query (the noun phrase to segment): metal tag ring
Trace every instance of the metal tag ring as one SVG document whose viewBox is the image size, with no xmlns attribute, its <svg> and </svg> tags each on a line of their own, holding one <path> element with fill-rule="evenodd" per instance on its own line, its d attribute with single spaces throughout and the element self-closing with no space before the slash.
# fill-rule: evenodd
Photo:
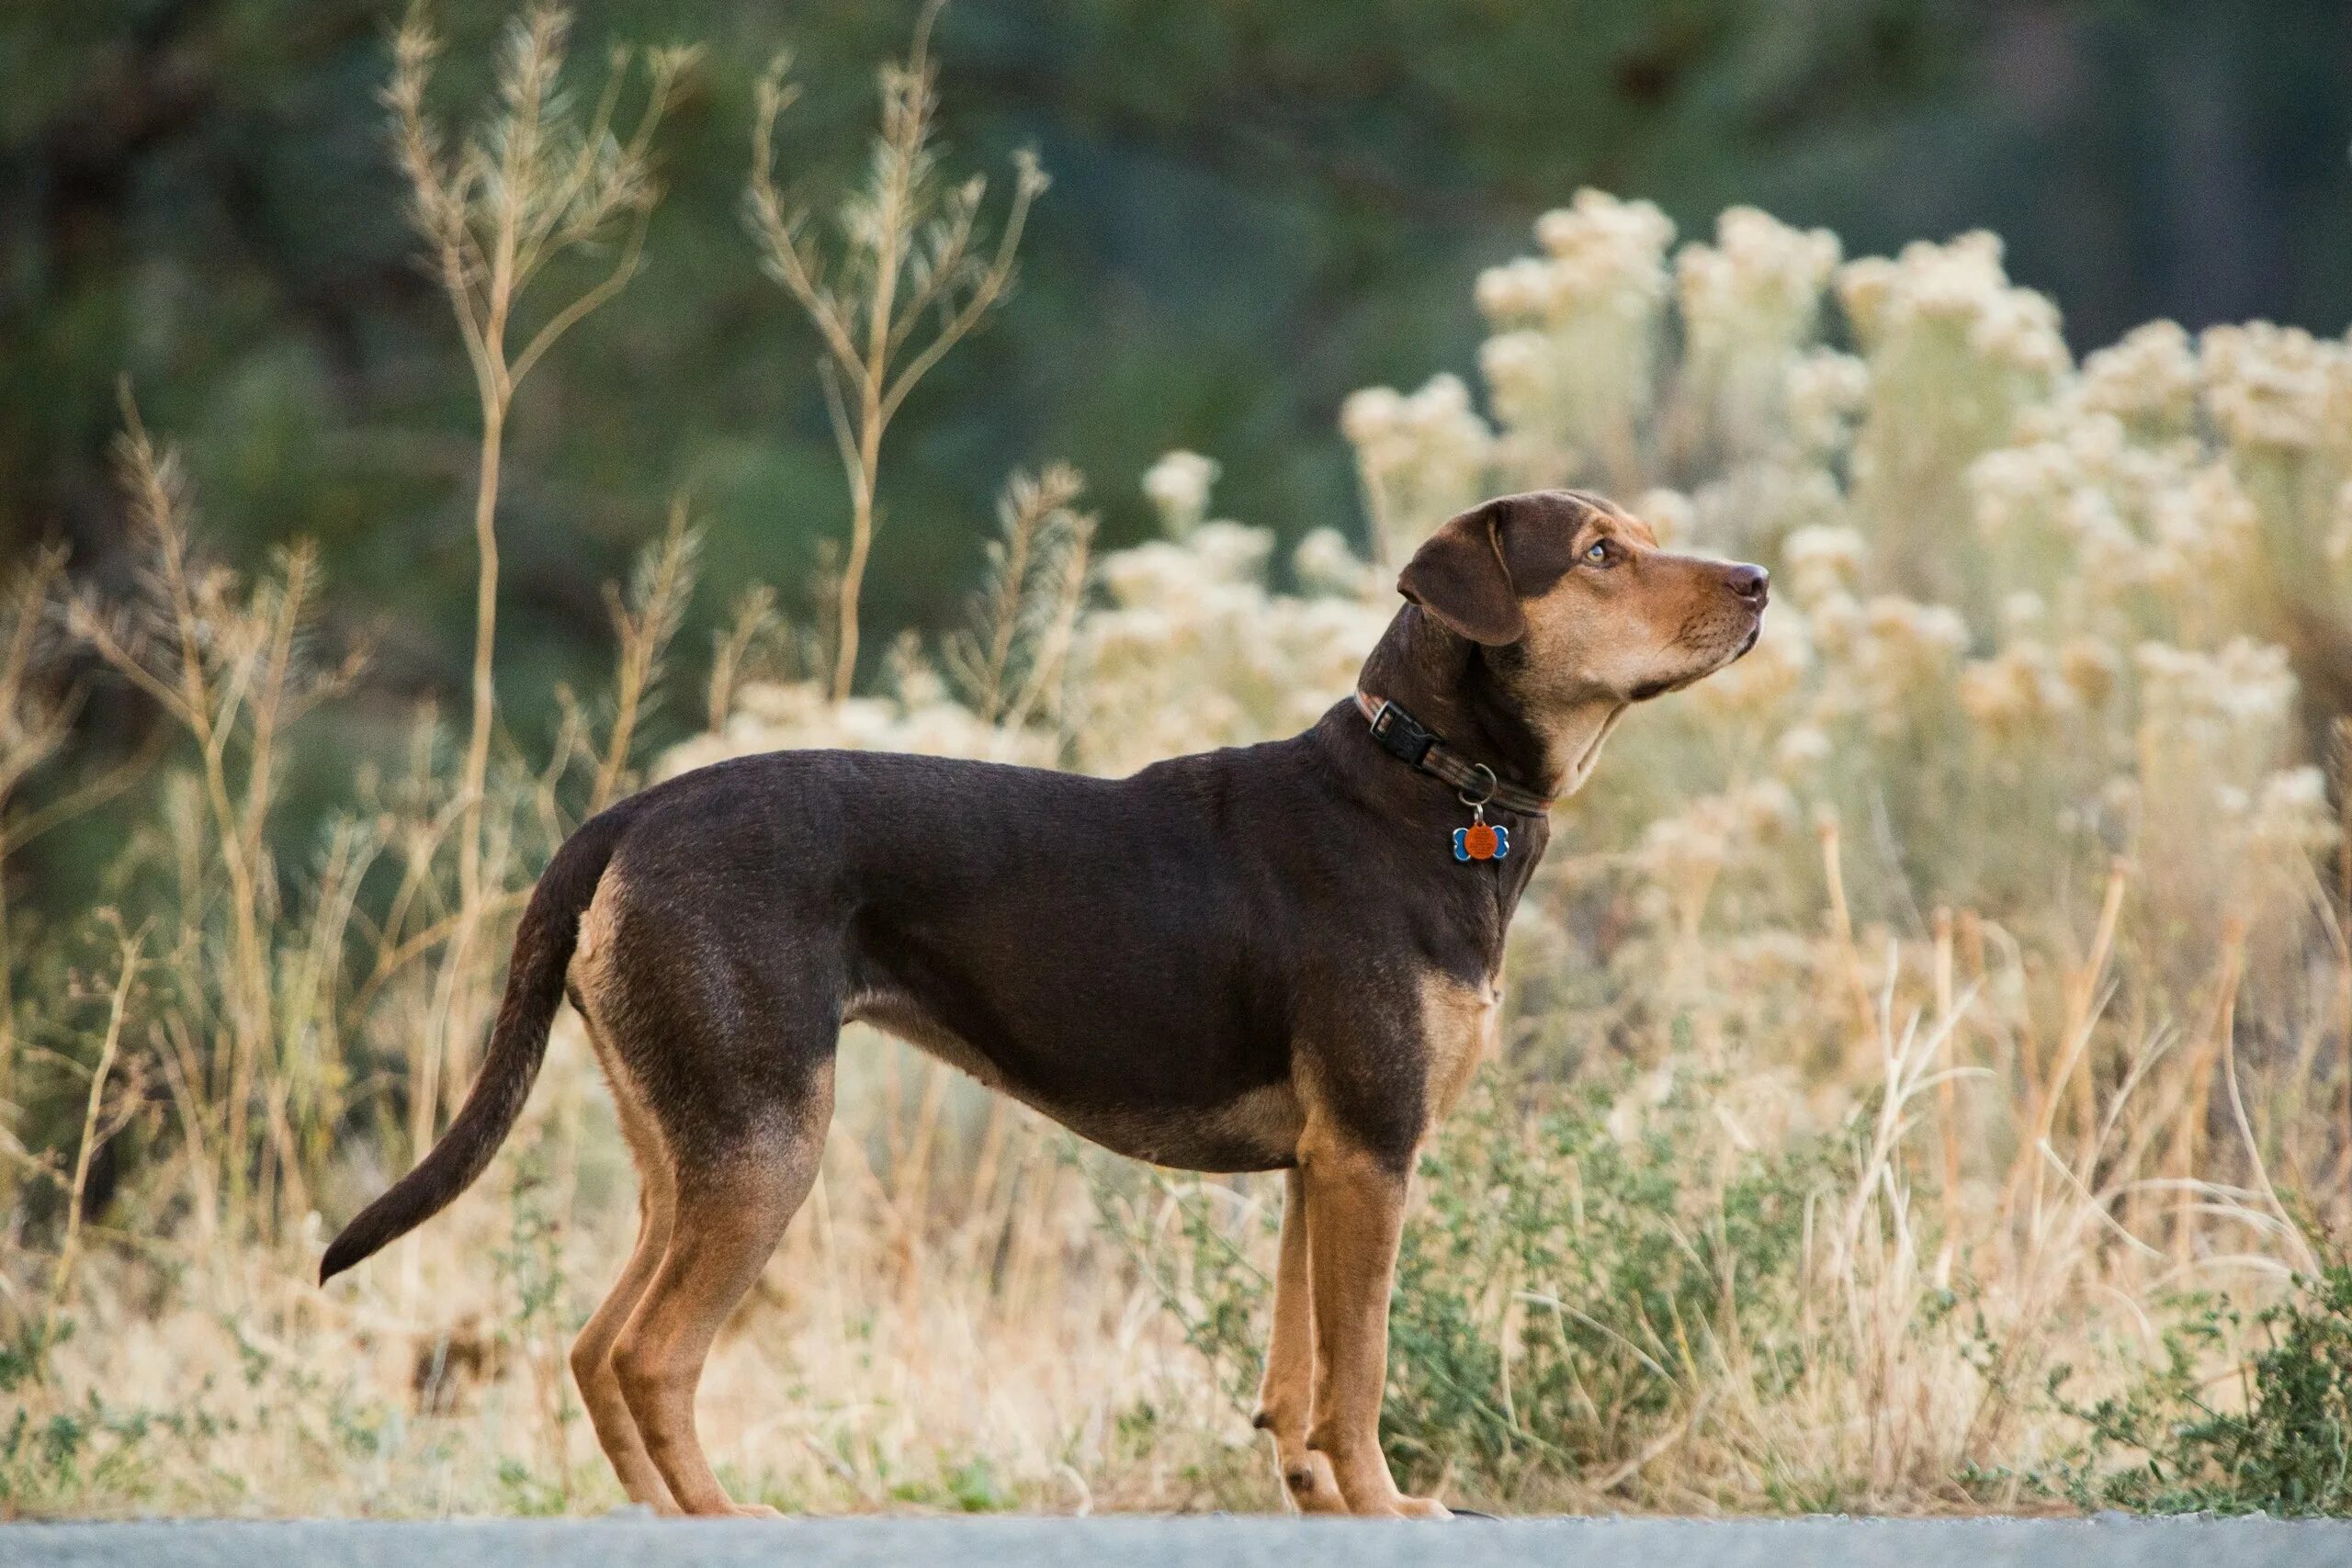
<svg viewBox="0 0 2352 1568">
<path fill-rule="evenodd" d="M 1498 776 L 1491 768 L 1483 763 L 1473 763 L 1472 768 L 1475 773 L 1485 775 L 1486 788 L 1485 793 L 1474 798 L 1468 792 L 1467 788 L 1458 792 L 1457 797 L 1464 805 L 1476 808 L 1481 807 L 1491 801 L 1498 785 Z"/>
</svg>

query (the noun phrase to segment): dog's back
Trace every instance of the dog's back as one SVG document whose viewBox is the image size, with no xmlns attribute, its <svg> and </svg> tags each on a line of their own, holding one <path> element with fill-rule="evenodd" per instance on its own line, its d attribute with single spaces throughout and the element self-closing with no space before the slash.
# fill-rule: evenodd
<svg viewBox="0 0 2352 1568">
<path fill-rule="evenodd" d="M 606 871 L 573 978 L 585 1006 L 672 1020 L 621 1052 L 662 1121 L 699 1127 L 741 1116 L 748 1091 L 830 1054 L 840 1021 L 861 1019 L 907 1039 L 1113 1147 L 1172 1165 L 1257 1169 L 1286 1163 L 1292 1119 L 1258 1093 L 1285 1082 L 1297 947 L 1316 933 L 1295 912 L 1301 884 L 1328 883 L 1332 867 L 1301 878 L 1295 862 L 1329 858 L 1297 834 L 1329 793 L 1302 742 L 1179 759 L 1119 781 L 960 761 L 842 751 L 786 752 L 720 764 L 650 791 Z M 732 1021 L 746 1014 L 772 1021 L 748 1033 Z"/>
</svg>

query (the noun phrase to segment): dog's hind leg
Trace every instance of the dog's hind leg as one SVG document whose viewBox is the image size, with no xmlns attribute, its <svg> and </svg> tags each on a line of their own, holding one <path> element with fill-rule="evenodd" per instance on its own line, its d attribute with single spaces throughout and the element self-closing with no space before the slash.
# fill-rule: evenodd
<svg viewBox="0 0 2352 1568">
<path fill-rule="evenodd" d="M 1347 1512 L 1328 1457 L 1306 1447 L 1313 1393 L 1315 1365 L 1307 1201 L 1305 1171 L 1295 1167 L 1287 1171 L 1272 1332 L 1253 1423 L 1273 1438 L 1278 1471 L 1286 1493 L 1302 1512 Z"/>
<path fill-rule="evenodd" d="M 679 1506 L 687 1514 L 774 1514 L 772 1508 L 735 1506 L 716 1478 L 695 1434 L 694 1403 L 704 1363 L 721 1325 L 757 1276 L 815 1179 L 832 1108 L 832 1066 L 829 1060 L 811 1066 L 797 1103 L 752 1135 L 677 1165 L 673 1219 L 667 1248 L 613 1352 L 613 1368 L 650 1460 Z"/>
<path fill-rule="evenodd" d="M 597 1048 L 613 1073 L 615 1099 L 622 1129 L 639 1170 L 640 1227 L 635 1247 L 617 1280 L 574 1341 L 570 1361 L 594 1429 L 629 1500 L 666 1514 L 679 1509 L 646 1450 L 611 1361 L 614 1347 L 666 1250 L 671 1234 L 674 1194 L 669 1159 L 658 1134 L 600 1040 Z"/>
</svg>

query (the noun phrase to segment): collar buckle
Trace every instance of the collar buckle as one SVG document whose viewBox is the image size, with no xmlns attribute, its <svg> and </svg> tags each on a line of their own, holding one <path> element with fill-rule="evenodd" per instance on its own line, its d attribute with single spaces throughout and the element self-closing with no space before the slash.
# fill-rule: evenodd
<svg viewBox="0 0 2352 1568">
<path fill-rule="evenodd" d="M 1436 735 L 1420 725 L 1407 712 L 1386 699 L 1380 699 L 1370 716 L 1370 733 L 1383 750 L 1413 766 L 1420 767 L 1438 740 Z"/>
<path fill-rule="evenodd" d="M 1464 759 L 1444 745 L 1441 738 L 1392 701 L 1358 689 L 1355 701 L 1375 744 L 1391 755 L 1456 787 L 1459 799 L 1481 814 L 1488 804 L 1525 816 L 1541 817 L 1550 810 L 1551 800 L 1521 786 L 1502 781 L 1491 766 Z"/>
</svg>

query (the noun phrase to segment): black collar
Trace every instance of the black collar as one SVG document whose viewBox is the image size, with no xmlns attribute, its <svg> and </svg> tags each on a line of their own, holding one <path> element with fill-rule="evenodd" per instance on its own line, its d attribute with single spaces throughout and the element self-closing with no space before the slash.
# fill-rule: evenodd
<svg viewBox="0 0 2352 1568">
<path fill-rule="evenodd" d="M 1522 816 L 1541 817 L 1549 812 L 1553 799 L 1501 779 L 1487 764 L 1472 762 L 1446 746 L 1441 737 L 1426 728 L 1397 705 L 1360 689 L 1355 694 L 1356 705 L 1369 722 L 1371 738 L 1386 752 L 1457 787 L 1467 804 L 1495 806 Z"/>
</svg>

